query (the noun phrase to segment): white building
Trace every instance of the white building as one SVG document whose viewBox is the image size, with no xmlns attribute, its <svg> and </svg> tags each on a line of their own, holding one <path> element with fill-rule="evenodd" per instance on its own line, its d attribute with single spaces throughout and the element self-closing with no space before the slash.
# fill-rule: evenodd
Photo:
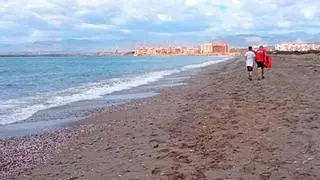
<svg viewBox="0 0 320 180">
<path fill-rule="evenodd" d="M 320 50 L 320 44 L 318 43 L 283 43 L 279 44 L 276 44 L 275 46 L 275 50 L 280 51 L 301 51 L 301 52 L 305 51 L 316 50 Z"/>
</svg>

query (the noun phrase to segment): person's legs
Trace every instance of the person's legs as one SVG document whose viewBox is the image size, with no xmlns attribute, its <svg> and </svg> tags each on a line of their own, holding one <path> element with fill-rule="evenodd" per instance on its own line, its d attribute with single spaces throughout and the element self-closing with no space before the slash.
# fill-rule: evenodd
<svg viewBox="0 0 320 180">
<path fill-rule="evenodd" d="M 247 66 L 248 72 L 248 78 L 251 82 L 252 78 L 252 75 L 253 67 L 249 66 Z"/>
<path fill-rule="evenodd" d="M 258 67 L 258 80 L 261 80 L 262 74 L 262 68 L 260 67 Z"/>
<path fill-rule="evenodd" d="M 257 63 L 258 69 L 258 78 L 259 80 L 264 79 L 264 66 L 263 62 L 259 62 Z"/>
</svg>

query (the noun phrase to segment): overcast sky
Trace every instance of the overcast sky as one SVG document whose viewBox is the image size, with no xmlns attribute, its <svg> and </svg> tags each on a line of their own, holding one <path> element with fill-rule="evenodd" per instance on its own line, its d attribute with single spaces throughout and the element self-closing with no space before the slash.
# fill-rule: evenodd
<svg viewBox="0 0 320 180">
<path fill-rule="evenodd" d="M 112 41 L 129 39 L 133 37 L 146 41 L 158 37 L 173 38 L 182 37 L 195 38 L 211 37 L 229 34 L 269 34 L 284 33 L 294 31 L 301 31 L 311 33 L 320 33 L 320 0 L 274 0 L 0 0 L 0 43 L 8 43 L 12 44 L 48 40 L 79 39 L 87 39 L 112 40 Z"/>
</svg>

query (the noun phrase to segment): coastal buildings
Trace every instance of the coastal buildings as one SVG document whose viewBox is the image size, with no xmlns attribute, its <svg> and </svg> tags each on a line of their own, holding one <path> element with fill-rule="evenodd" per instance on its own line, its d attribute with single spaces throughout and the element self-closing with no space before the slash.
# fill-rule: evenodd
<svg viewBox="0 0 320 180">
<path fill-rule="evenodd" d="M 171 55 L 169 56 L 176 55 L 228 55 L 230 51 L 230 48 L 228 44 L 224 43 L 210 42 L 211 43 L 206 43 L 202 44 L 200 48 L 196 47 L 191 48 L 181 47 L 166 47 L 158 48 L 142 47 L 134 49 L 132 52 L 134 56 L 154 56 Z"/>
<path fill-rule="evenodd" d="M 161 48 L 152 48 L 142 47 L 134 50 L 133 51 L 134 55 L 137 56 L 144 56 L 148 55 L 152 56 L 169 55 L 196 55 L 200 54 L 200 48 L 183 48 L 179 47 Z"/>
<path fill-rule="evenodd" d="M 201 53 L 201 49 L 199 48 L 187 48 L 183 50 L 183 54 L 186 55 L 196 55 Z"/>
<path fill-rule="evenodd" d="M 211 43 L 205 43 L 201 45 L 201 53 L 207 54 L 208 53 L 212 53 L 213 51 L 213 44 Z"/>
<path fill-rule="evenodd" d="M 289 51 L 287 52 L 297 51 L 301 52 L 315 50 L 320 50 L 320 43 L 284 43 L 280 44 L 276 44 L 275 46 L 275 50 L 278 51 Z"/>
<path fill-rule="evenodd" d="M 213 42 L 208 42 L 210 43 L 205 43 L 201 45 L 201 53 L 204 54 L 210 54 L 221 55 L 225 55 L 229 54 L 229 49 L 230 51 L 229 45 L 225 43 Z"/>
</svg>

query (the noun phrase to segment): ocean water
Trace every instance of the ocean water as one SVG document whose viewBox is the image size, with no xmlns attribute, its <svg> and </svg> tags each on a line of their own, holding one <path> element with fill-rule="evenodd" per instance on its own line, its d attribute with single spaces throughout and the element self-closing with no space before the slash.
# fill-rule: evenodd
<svg viewBox="0 0 320 180">
<path fill-rule="evenodd" d="M 191 70 L 207 66 L 219 62 L 227 60 L 227 57 L 143 57 L 121 56 L 99 57 L 20 57 L 0 58 L 0 126 L 13 124 L 27 120 L 34 121 L 34 120 L 41 121 L 72 119 L 76 116 L 85 116 L 85 110 L 98 107 L 103 107 L 109 104 L 114 104 L 128 100 L 152 96 L 156 94 L 156 89 L 178 85 L 182 85 L 187 76 L 182 74 Z M 71 116 L 69 112 L 76 112 Z"/>
</svg>

